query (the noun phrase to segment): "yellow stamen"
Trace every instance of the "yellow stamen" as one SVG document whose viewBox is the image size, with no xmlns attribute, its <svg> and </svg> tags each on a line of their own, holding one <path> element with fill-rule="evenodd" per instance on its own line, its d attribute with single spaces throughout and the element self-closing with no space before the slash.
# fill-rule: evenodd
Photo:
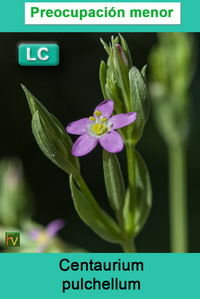
<svg viewBox="0 0 200 299">
<path fill-rule="evenodd" d="M 95 117 L 91 116 L 89 118 L 90 121 L 95 121 L 96 120 Z"/>
<path fill-rule="evenodd" d="M 94 113 L 94 115 L 98 117 L 102 116 L 102 113 L 98 110 L 97 109 Z"/>
<path fill-rule="evenodd" d="M 101 118 L 102 123 L 103 122 L 105 122 L 109 119 L 105 118 Z"/>
<path fill-rule="evenodd" d="M 96 123 L 98 124 L 94 124 L 92 127 L 93 132 L 97 135 L 101 135 L 107 132 L 107 128 L 104 124 L 100 124 Z"/>
<path fill-rule="evenodd" d="M 43 243 L 47 241 L 48 239 L 48 237 L 45 231 L 41 231 L 39 234 L 37 241 L 40 243 Z"/>
</svg>

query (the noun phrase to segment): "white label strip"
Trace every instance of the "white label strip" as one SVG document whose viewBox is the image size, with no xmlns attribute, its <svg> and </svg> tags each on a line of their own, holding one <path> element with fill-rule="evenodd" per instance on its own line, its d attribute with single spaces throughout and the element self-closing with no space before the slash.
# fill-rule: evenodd
<svg viewBox="0 0 200 299">
<path fill-rule="evenodd" d="M 181 25 L 181 2 L 127 2 L 125 3 L 113 2 L 43 2 L 27 2 L 25 5 L 25 24 L 30 25 Z"/>
</svg>

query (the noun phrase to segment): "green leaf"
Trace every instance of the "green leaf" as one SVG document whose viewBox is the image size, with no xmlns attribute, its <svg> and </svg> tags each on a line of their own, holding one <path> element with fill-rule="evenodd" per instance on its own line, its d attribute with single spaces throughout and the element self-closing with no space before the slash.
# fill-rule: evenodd
<svg viewBox="0 0 200 299">
<path fill-rule="evenodd" d="M 125 225 L 127 233 L 128 234 L 135 237 L 142 229 L 148 217 L 152 204 L 152 191 L 150 179 L 148 171 L 144 161 L 138 152 L 135 151 L 136 163 L 136 202 L 134 210 L 130 210 L 130 201 L 132 200 L 129 195 L 129 192 L 127 192 L 125 202 L 123 213 L 125 221 Z"/>
<path fill-rule="evenodd" d="M 105 240 L 112 243 L 120 243 L 121 241 L 121 235 L 120 230 L 118 226 L 114 220 L 107 214 L 105 213 L 95 200 L 91 200 L 91 197 L 90 199 L 85 196 L 82 190 L 78 189 L 78 188 L 75 183 L 72 176 L 70 176 L 70 185 L 72 193 L 72 197 L 74 202 L 75 208 L 78 214 L 83 221 L 84 222 L 98 235 Z"/>
<path fill-rule="evenodd" d="M 74 164 L 72 162 L 65 146 L 59 138 L 59 135 L 57 136 L 52 128 L 49 123 L 46 123 L 44 119 L 40 114 L 38 110 L 33 116 L 32 121 L 32 128 L 34 136 L 40 148 L 45 155 L 55 164 L 63 170 L 68 173 L 75 173 L 78 171 Z"/>
<path fill-rule="evenodd" d="M 122 209 L 124 205 L 125 197 L 125 187 L 122 173 L 120 165 L 117 156 L 108 152 L 104 150 L 103 151 L 103 162 L 104 176 L 107 193 L 110 204 L 114 211 L 121 212 Z"/>
<path fill-rule="evenodd" d="M 132 135 L 135 141 L 133 142 L 137 143 L 141 137 L 143 132 L 143 129 L 148 119 L 149 114 L 150 106 L 147 88 L 143 77 L 139 70 L 135 67 L 132 67 L 130 71 L 129 72 L 130 94 L 132 108 L 132 112 L 133 111 L 137 112 L 138 116 L 136 122 L 134 123 Z"/>
<path fill-rule="evenodd" d="M 49 113 L 47 109 L 22 85 L 24 91 L 27 98 L 30 109 L 33 117 L 38 110 L 38 116 L 35 116 L 35 120 L 42 130 L 42 126 L 44 127 L 43 131 L 46 132 L 41 136 L 41 131 L 37 130 L 36 125 L 32 121 L 34 128 L 33 133 L 37 137 L 36 141 L 40 140 L 40 145 L 38 144 L 48 158 L 54 163 L 58 166 L 66 171 L 68 167 L 66 169 L 66 164 L 72 165 L 68 168 L 74 171 L 79 169 L 79 160 L 71 154 L 72 143 L 71 139 L 64 128 L 61 124 L 56 117 Z M 46 135 L 49 139 L 48 146 L 48 150 L 54 147 L 59 154 L 57 155 L 59 162 L 54 159 L 52 155 L 56 155 L 51 153 L 47 154 L 47 152 L 44 147 L 44 144 L 46 144 L 46 137 L 43 143 L 40 139 Z M 64 165 L 59 164 L 64 160 Z M 64 158 L 60 159 L 60 154 Z M 42 124 L 40 123 L 42 119 Z M 40 132 L 37 134 L 35 133 Z"/>
</svg>

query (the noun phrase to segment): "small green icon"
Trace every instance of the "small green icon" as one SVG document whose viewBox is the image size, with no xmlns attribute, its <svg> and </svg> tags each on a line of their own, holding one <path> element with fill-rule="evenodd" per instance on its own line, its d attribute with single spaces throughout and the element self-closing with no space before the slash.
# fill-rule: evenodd
<svg viewBox="0 0 200 299">
<path fill-rule="evenodd" d="M 18 232 L 6 232 L 5 235 L 5 246 L 8 247 L 20 247 L 20 233 Z"/>
<path fill-rule="evenodd" d="M 20 44 L 18 48 L 18 63 L 22 66 L 57 66 L 59 63 L 59 46 L 56 44 Z"/>
</svg>

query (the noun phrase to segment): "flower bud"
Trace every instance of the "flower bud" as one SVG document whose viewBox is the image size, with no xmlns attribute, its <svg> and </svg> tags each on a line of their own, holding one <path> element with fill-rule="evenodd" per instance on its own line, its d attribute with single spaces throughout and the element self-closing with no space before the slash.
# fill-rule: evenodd
<svg viewBox="0 0 200 299">
<path fill-rule="evenodd" d="M 116 44 L 116 47 L 118 52 L 121 65 L 128 71 L 129 71 L 129 67 L 127 58 L 120 44 Z"/>
<path fill-rule="evenodd" d="M 136 144 L 142 136 L 144 127 L 147 121 L 149 113 L 149 101 L 145 77 L 145 66 L 141 72 L 135 67 L 132 65 L 132 61 L 129 49 L 127 44 L 124 38 L 120 34 L 120 38 L 121 46 L 119 43 L 119 38 L 112 38 L 110 48 L 102 40 L 102 43 L 107 52 L 109 56 L 107 63 L 107 65 L 103 62 L 101 62 L 100 69 L 100 81 L 102 89 L 103 94 L 105 98 L 109 98 L 113 100 L 115 105 L 115 113 L 129 113 L 133 111 L 137 113 L 138 117 L 137 121 L 128 128 L 123 129 L 123 131 L 125 138 L 129 143 Z"/>
</svg>

